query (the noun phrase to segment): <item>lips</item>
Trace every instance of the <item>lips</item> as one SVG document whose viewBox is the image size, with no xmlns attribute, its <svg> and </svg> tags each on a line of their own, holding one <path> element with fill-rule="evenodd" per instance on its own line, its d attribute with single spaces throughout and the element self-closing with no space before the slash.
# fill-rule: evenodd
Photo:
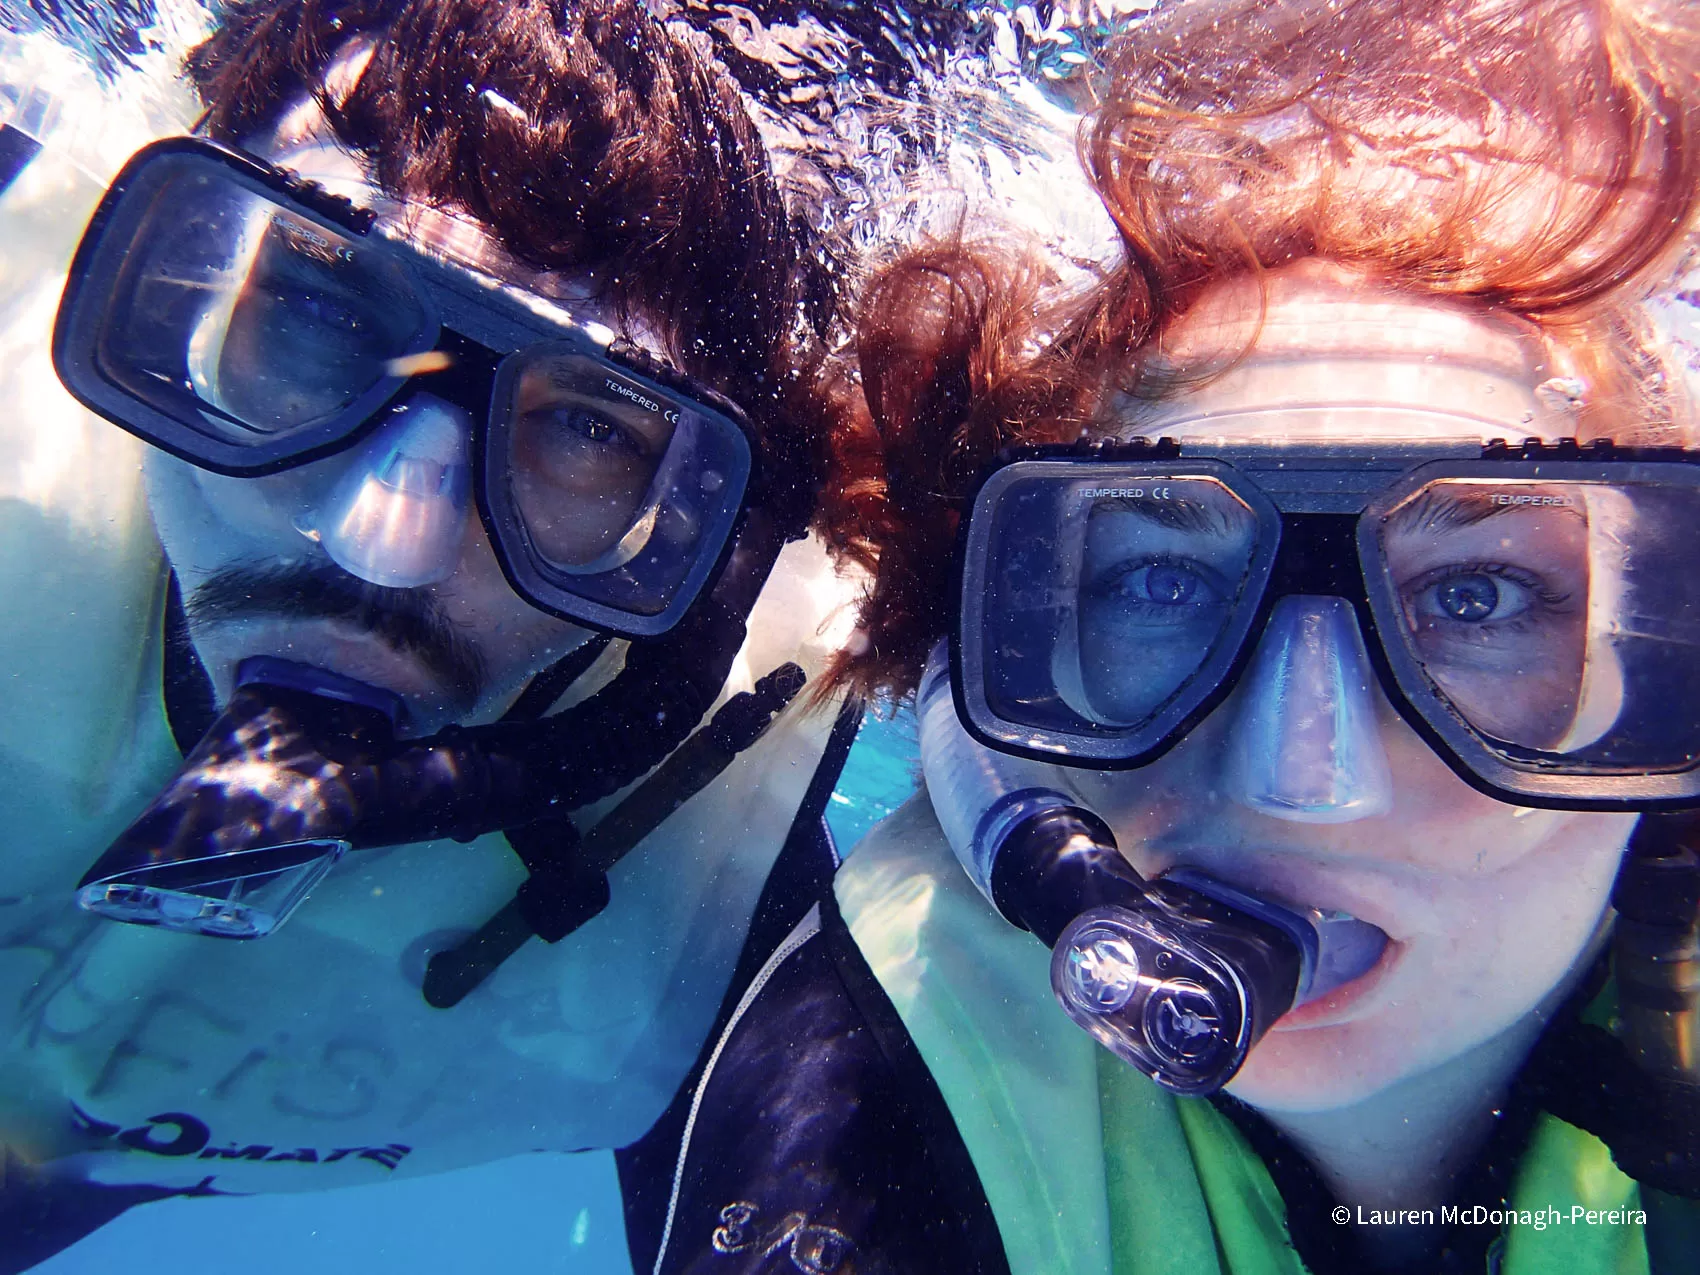
<svg viewBox="0 0 1700 1275">
<path fill-rule="evenodd" d="M 1292 848 L 1214 852 L 1196 846 L 1174 852 L 1174 861 L 1163 865 L 1159 876 L 1181 867 L 1202 871 L 1230 886 L 1289 908 L 1343 912 L 1380 930 L 1387 940 L 1374 963 L 1362 973 L 1284 1015 L 1271 1026 L 1271 1031 L 1297 1031 L 1329 1026 L 1360 1016 L 1367 1000 L 1402 958 L 1408 946 L 1388 931 L 1393 927 L 1408 933 L 1407 927 L 1394 921 L 1384 899 L 1379 898 L 1386 883 L 1366 879 L 1360 864 L 1325 863 L 1312 853 Z"/>
<path fill-rule="evenodd" d="M 1395 941 L 1430 928 L 1426 907 L 1430 874 L 1398 864 L 1315 846 L 1228 840 L 1217 845 L 1190 844 L 1170 846 L 1155 842 L 1130 842 L 1136 852 L 1127 855 L 1137 871 L 1148 878 L 1163 876 L 1177 868 L 1193 868 L 1233 887 L 1292 908 L 1342 912 L 1379 928 Z"/>
<path fill-rule="evenodd" d="M 1387 977 L 1406 951 L 1406 944 L 1390 939 L 1378 961 L 1361 975 L 1290 1011 L 1277 1020 L 1270 1028 L 1271 1032 L 1308 1030 L 1337 1025 L 1357 1017 L 1365 1001 Z"/>
<path fill-rule="evenodd" d="M 373 635 L 334 621 L 310 620 L 298 622 L 226 622 L 220 634 L 207 634 L 216 648 L 217 657 L 208 663 L 222 700 L 234 689 L 234 672 L 242 660 L 254 655 L 268 655 L 321 668 L 401 696 L 408 703 L 410 724 L 405 734 L 433 733 L 459 710 L 416 656 L 398 650 Z"/>
</svg>

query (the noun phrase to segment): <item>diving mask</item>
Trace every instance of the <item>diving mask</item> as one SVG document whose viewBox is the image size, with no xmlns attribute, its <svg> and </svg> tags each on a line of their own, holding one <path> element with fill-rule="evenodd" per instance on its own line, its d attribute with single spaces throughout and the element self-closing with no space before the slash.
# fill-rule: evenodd
<svg viewBox="0 0 1700 1275">
<path fill-rule="evenodd" d="M 350 456 L 341 481 L 299 513 L 296 526 L 349 572 L 386 587 L 416 587 L 452 572 L 470 504 L 475 500 L 501 567 L 518 594 L 545 611 L 623 636 L 651 636 L 671 629 L 706 585 L 728 544 L 750 480 L 753 452 L 738 408 L 639 351 L 601 341 L 548 301 L 418 250 L 388 233 L 373 215 L 280 169 L 200 139 L 155 142 L 128 161 L 97 210 L 77 252 L 53 337 L 60 378 L 79 401 L 126 430 L 203 470 L 251 477 L 291 469 L 336 452 Z"/>
<path fill-rule="evenodd" d="M 1700 585 L 1691 564 L 1700 533 L 1700 467 L 1689 453 L 1568 445 L 1391 444 L 1373 447 L 1164 443 L 1034 451 L 998 467 L 980 487 L 965 527 L 952 677 L 963 720 L 974 737 L 998 750 L 1092 768 L 1146 765 L 1175 744 L 1240 682 L 1269 636 L 1302 647 L 1305 624 L 1358 628 L 1357 661 L 1374 670 L 1392 704 L 1467 783 L 1514 804 L 1586 809 L 1640 809 L 1700 802 Z"/>
</svg>

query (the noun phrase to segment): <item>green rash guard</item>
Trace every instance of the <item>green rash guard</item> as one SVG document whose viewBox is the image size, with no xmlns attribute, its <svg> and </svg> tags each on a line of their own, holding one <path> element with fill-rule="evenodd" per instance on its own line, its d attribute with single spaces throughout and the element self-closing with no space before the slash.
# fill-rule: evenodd
<svg viewBox="0 0 1700 1275">
<path fill-rule="evenodd" d="M 999 1225 L 1012 1272 L 1025 1275 L 1308 1275 L 1288 1236 L 1285 1205 L 1266 1166 L 1227 1118 L 1206 1100 L 1175 1098 L 1113 1059 L 1058 1011 L 1049 987 L 1047 951 L 996 916 L 960 870 L 922 796 L 864 840 L 839 874 L 835 890 L 850 930 L 932 1071 L 958 1125 Z M 1507 1207 L 1529 1216 L 1502 1227 L 1495 1251 L 1498 1275 L 1638 1275 L 1648 1270 L 1637 1185 L 1615 1167 L 1605 1146 L 1590 1135 L 1543 1113 L 1515 1173 Z M 1591 1223 L 1574 1208 L 1604 1215 Z"/>
</svg>

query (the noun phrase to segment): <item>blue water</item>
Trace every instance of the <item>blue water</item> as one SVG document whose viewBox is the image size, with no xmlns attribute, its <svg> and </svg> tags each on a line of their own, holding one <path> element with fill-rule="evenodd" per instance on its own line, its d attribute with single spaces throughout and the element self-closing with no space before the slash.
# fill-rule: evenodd
<svg viewBox="0 0 1700 1275">
<path fill-rule="evenodd" d="M 919 762 L 917 723 L 912 711 L 907 708 L 878 718 L 871 712 L 865 719 L 837 787 L 828 803 L 827 820 L 841 854 L 849 854 L 865 833 L 910 798 L 916 790 Z"/>
<path fill-rule="evenodd" d="M 93 1272 L 168 1272 L 172 1275 L 292 1275 L 309 1270 L 325 1275 L 370 1275 L 375 1271 L 406 1271 L 421 1275 L 495 1271 L 629 1275 L 620 1202 L 611 1152 L 527 1155 L 452 1173 L 342 1191 L 249 1197 L 169 1200 L 136 1208 L 33 1270 L 39 1275 L 88 1275 Z M 907 710 L 890 719 L 866 719 L 829 806 L 827 819 L 842 853 L 851 853 L 863 834 L 914 793 L 918 753 L 914 717 Z"/>
</svg>

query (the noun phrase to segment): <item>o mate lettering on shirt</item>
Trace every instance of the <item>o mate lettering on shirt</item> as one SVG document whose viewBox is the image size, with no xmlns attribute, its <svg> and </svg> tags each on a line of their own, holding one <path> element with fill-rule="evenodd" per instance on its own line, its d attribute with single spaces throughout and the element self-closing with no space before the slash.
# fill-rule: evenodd
<svg viewBox="0 0 1700 1275">
<path fill-rule="evenodd" d="M 151 1116 L 145 1124 L 129 1128 L 95 1118 L 73 1103 L 72 1110 L 76 1121 L 92 1136 L 113 1139 L 126 1148 L 168 1158 L 194 1157 L 203 1160 L 237 1160 L 273 1163 L 283 1162 L 329 1164 L 349 1158 L 368 1160 L 392 1171 L 413 1148 L 403 1144 L 338 1147 L 323 1150 L 307 1147 L 286 1148 L 263 1144 L 238 1145 L 233 1141 L 222 1147 L 211 1146 L 213 1132 L 205 1122 L 186 1112 L 166 1112 Z"/>
</svg>

